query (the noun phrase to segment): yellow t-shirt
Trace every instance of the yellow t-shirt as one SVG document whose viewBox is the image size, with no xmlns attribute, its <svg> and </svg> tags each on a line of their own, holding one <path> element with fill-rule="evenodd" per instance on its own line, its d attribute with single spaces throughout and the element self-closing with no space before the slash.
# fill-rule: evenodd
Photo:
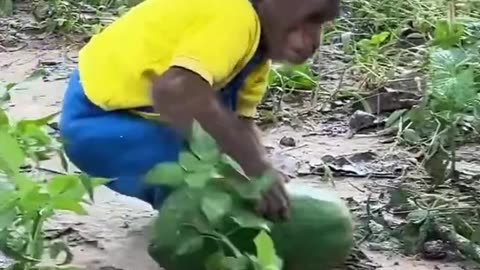
<svg viewBox="0 0 480 270">
<path fill-rule="evenodd" d="M 258 46 L 260 38 L 260 22 L 254 9 L 249 0 L 147 0 L 132 9 L 97 35 L 79 52 L 79 71 L 86 95 L 95 104 L 106 110 L 127 109 L 152 105 L 150 91 L 151 85 L 148 75 L 153 71 L 159 75 L 170 67 L 177 66 L 188 69 L 200 75 L 217 90 L 225 86 L 247 63 L 253 56 Z M 255 115 L 256 107 L 261 100 L 266 89 L 270 62 L 266 60 L 249 75 L 239 93 L 237 110 L 240 115 L 250 117 Z"/>
</svg>

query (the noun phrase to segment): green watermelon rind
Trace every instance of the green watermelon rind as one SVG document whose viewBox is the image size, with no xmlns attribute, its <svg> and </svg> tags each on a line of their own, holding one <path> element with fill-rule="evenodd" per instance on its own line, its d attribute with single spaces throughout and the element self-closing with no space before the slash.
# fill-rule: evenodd
<svg viewBox="0 0 480 270">
<path fill-rule="evenodd" d="M 289 221 L 274 224 L 271 229 L 271 236 L 274 242 L 278 254 L 284 262 L 284 270 L 326 270 L 331 266 L 342 262 L 349 252 L 353 245 L 353 220 L 349 210 L 341 199 L 332 192 L 321 190 L 316 190 L 308 187 L 290 185 L 286 188 L 290 195 L 292 204 L 292 215 Z M 176 255 L 177 245 L 185 233 L 186 227 L 180 225 L 205 218 L 202 214 L 199 206 L 204 194 L 204 189 L 182 188 L 170 195 L 161 208 L 152 228 L 149 252 L 152 257 L 159 265 L 168 270 L 203 270 L 207 258 L 218 250 L 217 244 L 213 241 L 205 241 L 203 249 L 186 255 Z M 230 239 L 237 246 L 254 254 L 253 238 L 257 231 L 246 229 Z"/>
</svg>

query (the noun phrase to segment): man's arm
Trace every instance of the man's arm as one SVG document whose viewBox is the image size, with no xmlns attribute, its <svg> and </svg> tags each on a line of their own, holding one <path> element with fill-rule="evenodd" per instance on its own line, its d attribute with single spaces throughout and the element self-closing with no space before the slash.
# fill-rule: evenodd
<svg viewBox="0 0 480 270">
<path fill-rule="evenodd" d="M 265 154 L 263 148 L 257 138 L 252 132 L 251 126 L 240 120 L 235 113 L 224 107 L 218 100 L 214 90 L 202 77 L 188 70 L 181 68 L 173 67 L 160 76 L 154 77 L 152 95 L 155 110 L 170 120 L 172 126 L 184 134 L 190 130 L 193 119 L 196 119 L 202 126 L 217 142 L 222 150 L 236 160 L 241 166 L 247 175 L 254 176 L 259 176 L 271 167 L 265 158 Z"/>
<path fill-rule="evenodd" d="M 172 126 L 184 134 L 189 131 L 193 120 L 197 120 L 208 133 L 215 139 L 222 150 L 236 160 L 248 176 L 260 176 L 272 167 L 266 160 L 261 144 L 250 128 L 238 118 L 237 114 L 224 107 L 219 101 L 213 89 L 202 77 L 186 69 L 173 67 L 161 75 L 153 78 L 152 96 L 155 110 L 170 120 Z M 275 183 L 265 194 L 257 206 L 257 210 L 266 217 L 273 220 L 289 218 L 290 202 L 282 181 L 282 176 L 277 174 Z"/>
</svg>

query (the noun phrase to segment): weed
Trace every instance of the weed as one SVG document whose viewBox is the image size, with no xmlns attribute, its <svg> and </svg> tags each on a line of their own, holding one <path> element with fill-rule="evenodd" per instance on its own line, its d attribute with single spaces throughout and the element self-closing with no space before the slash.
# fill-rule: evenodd
<svg viewBox="0 0 480 270">
<path fill-rule="evenodd" d="M 37 269 L 74 269 L 67 265 L 72 261 L 72 256 L 65 243 L 57 241 L 48 241 L 44 234 L 44 227 L 47 221 L 59 210 L 65 210 L 80 214 L 87 214 L 82 204 L 86 202 L 84 195 L 88 194 L 93 200 L 93 189 L 97 186 L 107 183 L 105 179 L 88 178 L 87 176 L 67 174 L 55 176 L 47 180 L 40 173 L 38 166 L 39 162 L 51 158 L 53 154 L 59 154 L 65 169 L 67 167 L 60 142 L 48 134 L 46 126 L 56 114 L 53 114 L 43 118 L 14 121 L 3 108 L 9 98 L 9 94 L 17 85 L 2 83 L 0 87 L 0 158 L 0 251 L 15 261 L 6 269 L 32 270 Z M 62 259 L 59 255 L 64 255 Z"/>
</svg>

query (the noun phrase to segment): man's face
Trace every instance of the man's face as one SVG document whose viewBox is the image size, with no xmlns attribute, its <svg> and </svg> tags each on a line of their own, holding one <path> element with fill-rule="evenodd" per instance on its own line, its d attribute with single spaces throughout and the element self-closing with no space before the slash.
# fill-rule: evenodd
<svg viewBox="0 0 480 270">
<path fill-rule="evenodd" d="M 339 11 L 339 0 L 264 0 L 259 3 L 259 14 L 262 24 L 262 41 L 268 55 L 272 60 L 289 62 L 295 64 L 302 63 L 314 54 L 319 45 L 322 26 L 322 24 L 335 18 Z"/>
</svg>

